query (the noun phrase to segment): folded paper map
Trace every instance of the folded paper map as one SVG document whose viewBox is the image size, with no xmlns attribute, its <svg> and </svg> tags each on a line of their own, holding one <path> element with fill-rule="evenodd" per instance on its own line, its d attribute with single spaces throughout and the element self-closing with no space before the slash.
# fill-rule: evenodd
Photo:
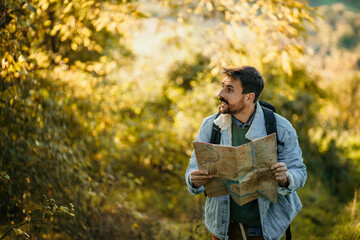
<svg viewBox="0 0 360 240">
<path fill-rule="evenodd" d="M 208 171 L 213 177 L 211 181 L 204 185 L 206 193 L 208 197 L 214 197 L 229 194 L 238 205 L 243 205 L 259 197 L 269 200 L 273 202 L 277 202 L 277 183 L 271 171 L 271 166 L 277 162 L 276 137 L 275 133 L 265 137 L 236 147 L 212 144 L 200 142 L 193 142 L 195 153 L 197 160 L 199 169 Z"/>
</svg>

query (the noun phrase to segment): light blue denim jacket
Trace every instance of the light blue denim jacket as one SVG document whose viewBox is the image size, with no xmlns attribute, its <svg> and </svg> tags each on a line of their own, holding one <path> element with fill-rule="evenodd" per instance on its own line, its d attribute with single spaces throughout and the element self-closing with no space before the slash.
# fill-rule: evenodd
<svg viewBox="0 0 360 240">
<path fill-rule="evenodd" d="M 290 185 L 286 188 L 278 186 L 278 203 L 271 202 L 262 198 L 258 198 L 258 202 L 263 234 L 264 238 L 271 240 L 280 239 L 293 219 L 302 207 L 300 200 L 296 192 L 296 190 L 304 186 L 307 177 L 306 168 L 303 162 L 302 156 L 302 152 L 299 146 L 296 132 L 288 120 L 275 113 L 277 125 L 277 132 L 279 140 L 284 142 L 284 146 L 278 145 L 278 161 L 286 164 L 288 170 L 287 177 Z M 228 239 L 227 233 L 230 220 L 230 194 L 222 196 L 207 198 L 205 206 L 205 224 L 209 231 L 217 237 L 223 239 Z M 194 141 L 206 142 L 210 142 L 213 122 L 221 128 L 221 145 L 231 145 L 231 131 L 232 119 L 230 114 L 221 114 L 215 121 L 215 114 L 204 119 L 197 135 Z M 262 109 L 258 102 L 257 105 L 254 119 L 246 135 L 249 140 L 255 140 L 263 137 L 267 135 L 265 125 L 265 121 Z M 193 151 L 185 176 L 189 192 L 193 195 L 203 193 L 204 187 L 195 188 L 192 184 L 190 178 L 190 173 L 198 168 L 196 157 Z"/>
</svg>

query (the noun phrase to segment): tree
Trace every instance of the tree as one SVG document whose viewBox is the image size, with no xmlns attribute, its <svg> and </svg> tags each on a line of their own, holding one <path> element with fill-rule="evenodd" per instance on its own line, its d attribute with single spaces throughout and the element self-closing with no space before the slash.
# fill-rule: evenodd
<svg viewBox="0 0 360 240">
<path fill-rule="evenodd" d="M 127 25 L 144 16 L 138 9 L 137 2 L 122 2 L 104 1 L 95 3 L 91 1 L 14 1 L 8 0 L 0 4 L 1 49 L 0 110 L 1 135 L 0 170 L 12 180 L 1 183 L 1 234 L 13 229 L 13 233 L 40 234 L 47 233 L 48 238 L 62 238 L 55 233 L 62 231 L 73 239 L 89 239 L 106 234 L 99 226 L 96 219 L 110 211 L 106 208 L 98 209 L 99 204 L 103 204 L 106 192 L 112 189 L 115 181 L 111 168 L 106 170 L 106 162 L 116 158 L 115 149 L 104 149 L 104 145 L 113 146 L 113 131 L 105 128 L 111 124 L 108 118 L 109 110 L 102 111 L 105 100 L 100 94 L 113 85 L 106 80 L 106 75 L 133 58 L 128 45 Z M 75 218 L 65 216 L 53 217 L 49 215 L 53 212 L 41 211 L 40 223 L 35 222 L 39 219 L 33 213 L 39 210 L 44 195 L 75 207 Z M 116 212 L 135 219 L 126 207 L 118 206 Z M 126 229 L 128 235 L 142 235 L 131 229 Z M 56 206 L 66 214 L 65 206 Z M 24 225 L 22 229 L 12 227 Z M 125 220 L 118 218 L 118 223 Z M 29 226 L 34 226 L 26 233 Z M 56 224 L 49 225 L 50 221 Z M 21 222 L 30 223 L 25 225 Z"/>
<path fill-rule="evenodd" d="M 252 64 L 262 72 L 268 84 L 262 98 L 273 103 L 297 128 L 307 164 L 312 167 L 310 173 L 311 186 L 318 186 L 317 170 L 338 168 L 346 169 L 336 161 L 325 162 L 327 157 L 336 158 L 341 150 L 323 151 L 321 143 L 312 141 L 320 124 L 316 121 L 323 104 L 329 97 L 319 83 L 320 76 L 312 73 L 302 61 L 305 54 L 304 44 L 308 25 L 313 25 L 316 10 L 308 6 L 305 1 L 151 1 L 103 1 L 83 0 L 63 1 L 45 0 L 23 1 L 6 0 L 0 3 L 0 78 L 0 238 L 23 238 L 29 237 L 49 239 L 188 239 L 193 238 L 206 239 L 209 235 L 202 222 L 204 196 L 188 197 L 183 177 L 192 149 L 192 142 L 203 118 L 216 111 L 219 74 L 223 66 Z M 320 208 L 329 199 L 336 199 L 325 186 L 322 194 L 313 195 L 310 187 L 304 190 L 304 196 L 314 196 L 304 203 L 309 210 L 300 218 L 309 223 L 308 230 L 320 228 L 318 235 L 327 229 L 319 225 L 331 214 L 331 205 L 324 212 Z M 149 43 L 149 48 L 155 48 L 154 43 L 158 38 L 160 47 L 145 57 L 133 49 L 131 37 L 143 26 L 144 30 L 155 29 L 152 35 L 141 35 L 141 44 Z M 295 230 L 304 227 L 301 221 L 295 225 Z M 311 199 L 320 210 L 313 211 Z M 357 122 L 349 115 L 349 125 Z"/>
</svg>

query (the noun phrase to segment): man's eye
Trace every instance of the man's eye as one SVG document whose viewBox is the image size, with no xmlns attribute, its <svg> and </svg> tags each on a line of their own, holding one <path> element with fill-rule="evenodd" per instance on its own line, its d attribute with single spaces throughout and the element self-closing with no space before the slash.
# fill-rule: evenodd
<svg viewBox="0 0 360 240">
<path fill-rule="evenodd" d="M 228 88 L 227 91 L 227 92 L 231 93 L 229 92 L 232 92 L 232 89 Z"/>
</svg>

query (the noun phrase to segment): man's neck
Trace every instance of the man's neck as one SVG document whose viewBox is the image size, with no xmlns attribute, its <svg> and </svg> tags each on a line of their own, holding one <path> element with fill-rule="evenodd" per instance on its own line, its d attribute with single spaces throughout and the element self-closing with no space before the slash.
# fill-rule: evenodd
<svg viewBox="0 0 360 240">
<path fill-rule="evenodd" d="M 246 124 L 254 113 L 255 111 L 255 104 L 253 104 L 247 108 L 244 108 L 241 112 L 234 114 L 232 114 L 233 116 L 244 124 Z"/>
</svg>

